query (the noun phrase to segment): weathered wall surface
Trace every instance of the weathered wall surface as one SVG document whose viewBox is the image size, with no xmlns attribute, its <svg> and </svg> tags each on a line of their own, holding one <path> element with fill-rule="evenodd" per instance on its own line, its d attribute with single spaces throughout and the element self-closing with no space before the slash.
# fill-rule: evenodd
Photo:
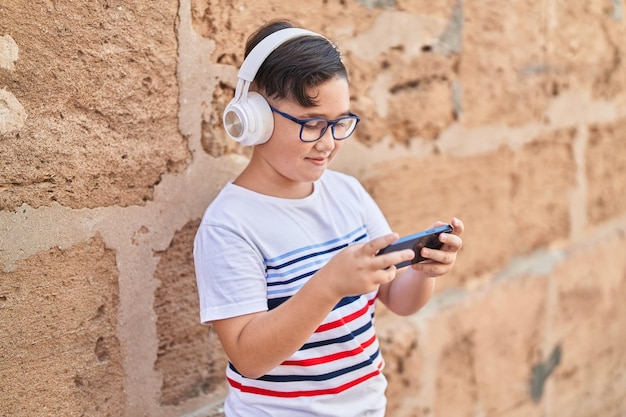
<svg viewBox="0 0 626 417">
<path fill-rule="evenodd" d="M 381 308 L 377 318 L 389 383 L 389 417 L 469 416 L 623 417 L 626 413 L 626 155 L 626 3 L 622 0 L 527 1 L 315 0 L 305 2 L 185 0 L 71 2 L 4 0 L 0 6 L 0 416 L 218 416 L 224 392 L 224 355 L 210 329 L 199 325 L 191 246 L 201 214 L 223 185 L 243 168 L 249 151 L 228 140 L 220 127 L 222 110 L 232 96 L 246 36 L 266 19 L 285 16 L 334 39 L 343 51 L 352 82 L 353 110 L 364 120 L 333 166 L 359 178 L 377 200 L 395 230 L 404 235 L 426 227 L 436 219 L 462 218 L 466 225 L 465 243 L 454 273 L 440 280 L 436 296 L 420 313 L 401 319 Z"/>
</svg>

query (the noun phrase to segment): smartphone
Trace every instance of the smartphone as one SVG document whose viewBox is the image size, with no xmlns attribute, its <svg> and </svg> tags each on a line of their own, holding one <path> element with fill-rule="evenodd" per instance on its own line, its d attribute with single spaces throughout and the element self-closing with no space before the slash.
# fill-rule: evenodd
<svg viewBox="0 0 626 417">
<path fill-rule="evenodd" d="M 450 224 L 441 226 L 423 231 L 418 233 L 403 237 L 394 243 L 382 249 L 378 253 L 378 255 L 395 251 L 407 249 L 413 249 L 415 253 L 415 257 L 411 260 L 402 262 L 396 265 L 397 269 L 411 264 L 418 263 L 428 259 L 423 257 L 420 253 L 422 248 L 426 247 L 439 250 L 442 247 L 443 243 L 439 241 L 439 235 L 442 233 L 450 233 L 454 230 Z"/>
</svg>

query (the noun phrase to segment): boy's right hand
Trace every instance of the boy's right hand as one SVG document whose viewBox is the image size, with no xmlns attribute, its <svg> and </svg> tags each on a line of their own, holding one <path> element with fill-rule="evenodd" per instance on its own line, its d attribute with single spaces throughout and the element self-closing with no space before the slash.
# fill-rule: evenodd
<svg viewBox="0 0 626 417">
<path fill-rule="evenodd" d="M 397 270 L 395 264 L 412 259 L 415 255 L 414 251 L 410 249 L 392 252 L 377 256 L 379 250 L 397 241 L 400 237 L 396 232 L 372 240 L 368 242 L 349 246 L 338 253 L 319 271 L 321 279 L 326 279 L 327 288 L 339 299 L 344 297 L 364 294 L 378 290 L 380 285 L 390 282 L 395 278 Z"/>
</svg>

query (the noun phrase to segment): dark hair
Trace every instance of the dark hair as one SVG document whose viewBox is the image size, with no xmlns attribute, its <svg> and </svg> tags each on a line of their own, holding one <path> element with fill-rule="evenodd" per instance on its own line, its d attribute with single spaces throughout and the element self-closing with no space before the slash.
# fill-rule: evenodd
<svg viewBox="0 0 626 417">
<path fill-rule="evenodd" d="M 341 54 L 333 44 L 325 38 L 316 36 L 302 36 L 290 40 L 277 47 L 266 59 L 260 67 L 254 79 L 255 85 L 269 97 L 294 99 L 301 105 L 305 107 L 312 107 L 316 105 L 315 101 L 316 97 L 312 97 L 307 94 L 311 87 L 317 86 L 335 77 L 341 77 L 347 79 L 347 72 L 341 60 Z M 286 20 L 276 20 L 268 23 L 260 28 L 249 37 L 246 46 L 245 56 L 247 56 L 258 43 L 270 34 L 282 29 L 294 27 L 292 23 Z"/>
</svg>

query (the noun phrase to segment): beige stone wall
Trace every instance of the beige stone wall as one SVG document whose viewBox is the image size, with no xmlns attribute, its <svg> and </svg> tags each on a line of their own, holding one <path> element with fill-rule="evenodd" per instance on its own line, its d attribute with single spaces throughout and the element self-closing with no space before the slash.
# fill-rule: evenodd
<svg viewBox="0 0 626 417">
<path fill-rule="evenodd" d="M 626 414 L 626 160 L 626 3 L 622 0 L 525 1 L 311 0 L 305 2 L 186 0 L 72 2 L 4 0 L 0 4 L 0 416 L 218 416 L 224 392 L 224 355 L 210 329 L 199 325 L 191 243 L 204 209 L 224 184 L 243 168 L 249 151 L 228 140 L 220 127 L 222 110 L 232 95 L 246 35 L 266 19 L 285 16 L 333 38 L 344 52 L 352 83 L 353 111 L 363 117 L 357 136 L 349 140 L 333 168 L 358 176 L 379 203 L 395 230 L 404 235 L 424 228 L 437 219 L 462 218 L 466 225 L 465 244 L 453 274 L 440 280 L 435 297 L 419 314 L 401 319 L 381 308 L 377 320 L 389 378 L 389 417 L 473 416 L 622 417 Z"/>
</svg>

